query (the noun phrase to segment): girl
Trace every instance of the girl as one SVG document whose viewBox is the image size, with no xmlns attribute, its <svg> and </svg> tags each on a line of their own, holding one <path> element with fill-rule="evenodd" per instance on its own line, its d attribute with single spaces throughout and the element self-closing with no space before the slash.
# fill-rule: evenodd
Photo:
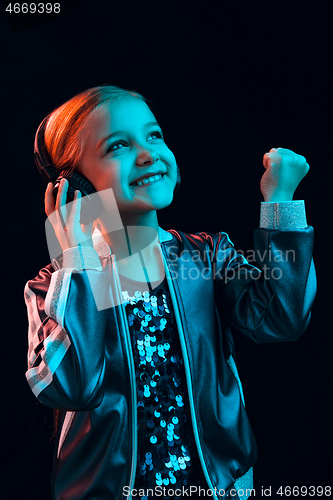
<svg viewBox="0 0 333 500">
<path fill-rule="evenodd" d="M 158 226 L 157 211 L 170 205 L 180 179 L 175 158 L 163 139 L 163 133 L 146 101 L 140 94 L 107 85 L 87 90 L 71 99 L 49 115 L 45 130 L 45 145 L 51 162 L 63 178 L 57 187 L 56 203 L 54 185 L 49 182 L 45 197 L 45 209 L 63 252 L 26 284 L 25 295 L 29 318 L 28 384 L 41 403 L 57 410 L 57 431 L 52 482 L 53 499 L 64 500 L 181 497 L 248 498 L 253 487 L 252 468 L 257 458 L 256 445 L 246 412 L 243 392 L 236 365 L 232 333 L 241 333 L 255 342 L 275 342 L 297 340 L 307 328 L 316 287 L 314 267 L 312 263 L 313 229 L 307 225 L 303 201 L 292 201 L 294 190 L 310 168 L 304 158 L 286 149 L 273 149 L 264 156 L 265 173 L 260 183 L 265 202 L 261 204 L 260 225 L 253 235 L 261 271 L 236 252 L 226 233 L 187 234 L 174 230 L 166 231 Z M 99 203 L 98 213 L 83 218 L 83 198 L 77 189 L 73 203 L 66 205 L 71 176 L 78 174 L 94 186 Z M 282 258 L 287 249 L 294 249 L 295 259 Z"/>
</svg>

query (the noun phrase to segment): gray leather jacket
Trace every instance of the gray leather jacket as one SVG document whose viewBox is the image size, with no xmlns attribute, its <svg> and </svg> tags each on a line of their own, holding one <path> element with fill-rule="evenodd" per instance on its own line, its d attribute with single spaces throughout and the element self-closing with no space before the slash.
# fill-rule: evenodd
<svg viewBox="0 0 333 500">
<path fill-rule="evenodd" d="M 277 342 L 297 340 L 307 327 L 316 290 L 315 270 L 312 262 L 313 230 L 300 215 L 295 219 L 295 204 L 278 217 L 273 213 L 263 213 L 261 227 L 254 231 L 254 246 L 257 257 L 257 267 L 252 266 L 234 247 L 225 233 L 208 233 L 186 234 L 181 232 L 160 230 L 159 243 L 177 322 L 184 362 L 194 436 L 203 471 L 209 488 L 227 491 L 234 487 L 252 488 L 252 467 L 257 459 L 257 449 L 246 411 L 242 386 L 238 375 L 232 334 L 242 334 L 255 342 Z M 48 265 L 26 284 L 25 295 L 29 318 L 29 344 L 27 380 L 33 392 L 42 404 L 59 410 L 52 483 L 54 499 L 121 500 L 125 486 L 133 489 L 137 462 L 137 427 L 135 372 L 128 327 L 121 299 L 116 256 L 78 247 L 64 252 L 63 260 Z M 97 308 L 92 292 L 93 288 L 100 297 L 109 296 L 115 307 Z M 266 204 L 268 209 L 278 210 L 280 204 Z M 286 258 L 288 249 L 294 249 L 293 258 Z M 210 380 L 211 384 L 201 384 L 202 379 Z"/>
</svg>

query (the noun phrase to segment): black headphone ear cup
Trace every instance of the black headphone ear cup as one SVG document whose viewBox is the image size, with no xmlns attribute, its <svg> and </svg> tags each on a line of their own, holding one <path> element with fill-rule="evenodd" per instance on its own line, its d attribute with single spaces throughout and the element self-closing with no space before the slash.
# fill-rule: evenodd
<svg viewBox="0 0 333 500">
<path fill-rule="evenodd" d="M 69 201 L 73 201 L 74 197 L 75 190 L 80 190 L 83 196 L 91 195 L 97 192 L 94 187 L 86 177 L 79 173 L 74 171 L 74 172 L 63 170 L 59 175 L 55 183 L 55 188 L 59 184 L 62 178 L 66 178 L 69 183 L 68 195 Z"/>
<path fill-rule="evenodd" d="M 51 160 L 45 144 L 45 130 L 48 120 L 47 116 L 41 123 L 38 128 L 35 136 L 34 149 L 34 159 L 42 180 L 45 186 L 51 181 L 54 185 L 53 195 L 56 201 L 56 199 L 61 178 L 68 178 L 69 184 L 66 203 L 70 203 L 74 200 L 75 190 L 80 190 L 82 194 L 81 212 L 80 223 L 87 224 L 95 220 L 101 214 L 102 206 L 99 195 L 93 196 L 96 192 L 95 188 L 86 177 L 79 173 L 64 170 L 59 174 Z"/>
<path fill-rule="evenodd" d="M 82 194 L 80 223 L 87 224 L 97 219 L 101 212 L 102 208 L 101 200 L 97 194 L 97 191 L 87 178 L 78 172 L 74 172 L 63 170 L 55 182 L 53 194 L 55 199 L 56 199 L 61 179 L 66 178 L 69 184 L 67 194 L 67 198 L 66 203 L 71 203 L 74 199 L 75 191 L 79 190 Z"/>
</svg>

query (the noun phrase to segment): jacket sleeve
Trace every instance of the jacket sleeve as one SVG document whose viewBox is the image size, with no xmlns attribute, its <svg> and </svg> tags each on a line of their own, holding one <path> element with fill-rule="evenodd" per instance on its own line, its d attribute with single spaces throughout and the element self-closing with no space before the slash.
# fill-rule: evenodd
<svg viewBox="0 0 333 500">
<path fill-rule="evenodd" d="M 57 271 L 50 265 L 40 271 L 36 278 L 27 282 L 24 292 L 28 313 L 29 324 L 28 339 L 28 368 L 26 375 L 30 388 L 42 404 L 54 408 L 74 411 L 92 409 L 100 405 L 104 394 L 103 381 L 105 374 L 105 337 L 107 308 L 97 307 L 96 299 L 98 293 L 101 297 L 107 297 L 109 287 L 105 272 L 103 272 L 97 252 L 91 248 L 78 247 L 64 251 L 63 267 L 59 269 L 59 264 L 54 260 Z"/>
<path fill-rule="evenodd" d="M 254 246 L 256 267 L 249 264 L 242 254 L 237 253 L 230 241 L 227 251 L 224 247 L 224 254 L 228 254 L 228 262 L 219 277 L 217 285 L 220 306 L 233 329 L 243 334 L 248 338 L 258 343 L 296 340 L 305 332 L 310 320 L 311 310 L 316 293 L 316 275 L 312 257 L 314 232 L 312 227 L 307 225 L 303 200 L 279 203 L 262 203 L 261 208 L 260 227 L 254 231 Z"/>
</svg>

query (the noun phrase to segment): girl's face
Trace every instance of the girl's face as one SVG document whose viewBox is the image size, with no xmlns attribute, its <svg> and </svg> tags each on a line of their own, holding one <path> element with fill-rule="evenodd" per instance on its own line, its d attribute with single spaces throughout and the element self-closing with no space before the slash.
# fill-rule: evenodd
<svg viewBox="0 0 333 500">
<path fill-rule="evenodd" d="M 120 214 L 127 212 L 145 212 L 164 208 L 172 202 L 177 175 L 177 169 L 175 157 L 165 143 L 161 129 L 149 107 L 139 98 L 129 96 L 122 98 L 116 102 L 109 101 L 95 109 L 89 116 L 83 135 L 84 144 L 81 162 L 78 170 L 89 179 L 97 191 L 101 191 L 112 188 Z"/>
</svg>

